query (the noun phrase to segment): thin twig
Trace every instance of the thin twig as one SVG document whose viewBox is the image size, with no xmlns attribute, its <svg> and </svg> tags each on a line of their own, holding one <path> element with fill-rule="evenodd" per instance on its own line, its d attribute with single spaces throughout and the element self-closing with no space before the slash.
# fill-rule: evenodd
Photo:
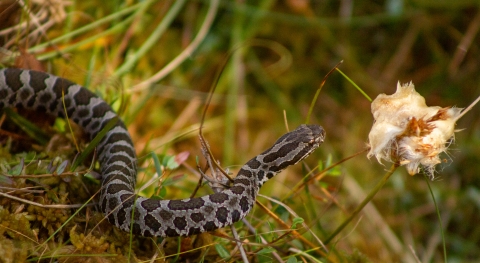
<svg viewBox="0 0 480 263">
<path fill-rule="evenodd" d="M 318 249 L 319 247 L 314 244 L 301 235 L 298 231 L 294 230 L 291 230 L 289 225 L 287 225 L 284 221 L 277 217 L 278 216 L 260 202 L 256 200 L 256 204 L 261 208 L 278 223 L 283 227 L 286 229 L 289 229 L 294 236 L 302 242 L 306 244 L 308 246 L 313 249 Z M 324 252 L 322 251 L 318 251 L 319 253 L 324 254 Z"/>
<path fill-rule="evenodd" d="M 314 262 L 322 262 L 320 261 L 311 255 L 307 253 L 304 251 L 294 248 L 289 248 L 289 251 L 296 253 L 303 256 L 304 257 L 311 259 Z"/>
<path fill-rule="evenodd" d="M 463 110 L 462 111 L 460 115 L 459 115 L 455 118 L 455 122 L 459 119 L 465 114 L 469 111 L 477 104 L 480 99 L 480 96 L 466 108 Z"/>
<path fill-rule="evenodd" d="M 214 166 L 213 164 L 215 160 L 212 156 L 208 142 L 204 139 L 202 135 L 199 135 L 199 139 L 201 143 L 201 151 L 204 157 L 207 161 L 207 166 L 211 171 L 213 175 L 213 181 L 209 181 L 211 180 L 206 176 L 202 170 L 199 170 L 202 176 L 200 178 L 204 178 L 208 181 L 210 186 L 215 193 L 219 192 L 227 186 L 220 183 L 221 175 L 216 172 L 222 170 L 224 174 L 230 181 L 233 181 L 223 169 L 219 168 L 218 170 L 219 165 Z M 242 258 L 244 262 L 249 262 L 241 241 L 236 230 L 235 226 L 232 224 L 230 227 L 236 243 L 239 250 Z M 198 186 L 202 181 L 200 180 Z"/>
<path fill-rule="evenodd" d="M 241 255 L 243 262 L 244 262 L 248 263 L 249 261 L 247 257 L 246 253 L 243 247 L 235 227 L 233 226 L 235 225 L 231 225 L 230 228 L 234 237 L 236 240 L 237 246 L 241 254 Z"/>
<path fill-rule="evenodd" d="M 33 190 L 29 189 L 34 187 L 31 187 L 19 188 L 19 189 L 11 187 L 6 187 L 0 186 L 0 190 L 7 190 L 11 192 L 9 193 L 18 192 L 25 192 L 29 193 L 42 194 L 46 192 L 45 190 Z"/>
<path fill-rule="evenodd" d="M 286 209 L 289 213 L 295 217 L 299 218 L 300 216 L 292 209 L 284 203 L 277 200 L 273 198 L 263 195 L 259 194 L 258 196 L 260 196 L 267 199 L 271 202 L 276 203 L 276 204 L 281 206 Z M 309 227 L 305 222 L 302 222 L 303 227 L 309 232 L 311 233 L 311 234 L 317 241 L 325 250 L 327 252 L 329 251 L 320 239 Z"/>
<path fill-rule="evenodd" d="M 409 244 L 409 248 L 412 253 L 412 255 L 413 255 L 416 262 L 418 263 L 422 263 L 416 254 L 416 253 L 414 249 L 411 244 L 410 246 Z"/>
<path fill-rule="evenodd" d="M 255 228 L 251 225 L 249 221 L 244 218 L 243 217 L 242 221 L 244 224 L 249 230 L 253 235 L 257 236 L 257 232 Z M 284 262 L 280 256 L 275 250 L 274 252 L 273 250 L 272 255 L 278 262 L 282 263 Z M 261 243 L 265 245 L 269 245 L 269 243 L 264 239 L 262 235 L 258 235 L 259 238 L 260 236 Z"/>
<path fill-rule="evenodd" d="M 464 59 L 466 55 L 477 35 L 480 28 L 480 12 L 477 12 L 476 16 L 473 19 L 457 47 L 455 53 L 452 58 L 448 67 L 448 70 L 450 77 L 453 77 L 458 71 L 460 65 Z"/>
<path fill-rule="evenodd" d="M 61 176 L 59 177 L 73 176 L 75 175 L 88 173 L 88 171 L 84 171 L 82 172 L 65 172 L 60 174 L 50 173 L 52 174 L 47 174 L 29 175 L 16 175 L 14 176 L 6 174 L 1 174 L 1 175 L 12 178 L 16 179 L 17 178 L 41 178 L 56 177 Z"/>
<path fill-rule="evenodd" d="M 0 191 L 0 196 L 1 196 L 15 200 L 21 202 L 36 206 L 44 208 L 63 209 L 75 208 L 79 208 L 86 205 L 84 204 L 64 205 L 50 205 L 42 204 L 24 199 L 14 196 L 1 192 Z M 88 205 L 92 205 L 94 204 L 90 204 Z"/>
</svg>

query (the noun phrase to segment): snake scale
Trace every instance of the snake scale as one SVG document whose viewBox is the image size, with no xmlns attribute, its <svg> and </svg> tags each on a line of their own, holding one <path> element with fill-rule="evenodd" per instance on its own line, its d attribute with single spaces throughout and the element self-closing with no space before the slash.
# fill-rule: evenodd
<svg viewBox="0 0 480 263">
<path fill-rule="evenodd" d="M 123 122 L 119 118 L 117 122 L 107 133 L 97 146 L 98 157 L 102 178 L 102 188 L 99 200 L 101 209 L 111 223 L 123 230 L 146 236 L 187 236 L 228 226 L 244 218 L 254 205 L 259 188 L 268 180 L 288 166 L 303 160 L 321 144 L 326 136 L 322 127 L 315 125 L 302 125 L 293 131 L 285 134 L 278 139 L 272 147 L 252 159 L 243 165 L 235 178 L 231 187 L 215 194 L 180 200 L 154 200 L 135 195 L 135 188 L 137 168 L 136 155 L 131 138 Z M 49 74 L 37 71 L 8 68 L 0 70 L 0 109 L 8 107 L 19 107 L 63 118 L 67 116 L 85 130 L 92 140 L 116 114 L 107 103 L 85 88 L 68 80 Z"/>
</svg>

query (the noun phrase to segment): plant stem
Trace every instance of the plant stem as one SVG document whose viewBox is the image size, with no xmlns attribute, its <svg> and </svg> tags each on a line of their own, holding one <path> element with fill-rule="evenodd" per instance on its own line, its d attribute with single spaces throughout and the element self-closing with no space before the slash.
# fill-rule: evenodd
<svg viewBox="0 0 480 263">
<path fill-rule="evenodd" d="M 438 206 L 436 201 L 435 196 L 432 190 L 427 176 L 425 175 L 424 177 L 428 187 L 430 193 L 432 197 L 439 222 L 442 239 L 443 250 L 444 262 L 447 263 L 447 254 L 445 237 L 443 223 L 442 225 L 442 220 Z"/>
<path fill-rule="evenodd" d="M 371 201 L 376 194 L 384 185 L 399 165 L 397 164 L 393 164 L 389 171 L 388 171 L 372 190 L 365 199 L 361 202 L 350 216 L 331 234 L 324 242 L 326 246 L 331 240 L 332 242 L 333 238 L 341 232 L 365 206 L 367 204 Z"/>
</svg>

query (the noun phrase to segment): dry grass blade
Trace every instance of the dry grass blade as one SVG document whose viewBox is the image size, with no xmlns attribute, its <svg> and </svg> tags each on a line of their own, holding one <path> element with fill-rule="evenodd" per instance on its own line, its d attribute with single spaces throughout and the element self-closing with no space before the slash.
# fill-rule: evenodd
<svg viewBox="0 0 480 263">
<path fill-rule="evenodd" d="M 0 192 L 0 196 L 1 196 L 24 203 L 32 205 L 43 208 L 62 209 L 80 208 L 85 206 L 87 204 L 76 204 L 68 205 L 64 204 L 58 205 L 48 205 L 32 201 L 14 196 L 6 193 Z M 51 177 L 54 175 L 50 174 L 45 174 L 43 175 L 37 176 L 27 175 L 23 175 L 15 176 L 15 178 L 34 178 L 47 177 Z M 45 193 L 45 191 L 36 191 L 32 192 L 31 190 L 21 189 L 10 189 L 10 192 L 16 192 L 14 193 L 20 192 L 41 193 Z M 61 175 L 65 176 L 69 176 L 75 174 L 73 173 L 66 173 Z M 4 187 L 1 188 L 5 189 Z"/>
<path fill-rule="evenodd" d="M 289 229 L 287 234 L 292 234 L 294 237 L 307 246 L 312 249 L 315 249 L 317 253 L 322 254 L 320 255 L 325 256 L 324 252 L 319 249 L 321 248 L 311 242 L 301 235 L 298 231 L 294 230 L 291 230 L 289 225 L 287 224 L 282 220 L 273 212 L 261 203 L 257 201 L 256 204 L 269 216 L 275 220 L 279 225 L 285 229 Z"/>
<path fill-rule="evenodd" d="M 300 216 L 291 208 L 285 204 L 279 201 L 264 195 L 258 195 L 264 198 L 265 198 L 271 202 L 279 205 L 283 207 L 295 218 L 300 218 Z M 328 250 L 320 239 L 308 226 L 303 220 L 301 223 L 304 228 L 311 234 L 325 251 L 328 252 Z"/>
</svg>

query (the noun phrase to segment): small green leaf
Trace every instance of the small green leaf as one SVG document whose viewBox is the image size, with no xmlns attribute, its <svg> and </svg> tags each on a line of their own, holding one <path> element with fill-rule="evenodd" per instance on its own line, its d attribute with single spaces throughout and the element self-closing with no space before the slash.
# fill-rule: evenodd
<svg viewBox="0 0 480 263">
<path fill-rule="evenodd" d="M 215 248 L 217 252 L 220 256 L 221 257 L 224 259 L 226 259 L 230 258 L 230 255 L 228 251 L 225 247 L 220 244 L 217 244 L 216 243 Z"/>
<path fill-rule="evenodd" d="M 20 175 L 24 167 L 24 160 L 23 157 L 20 161 L 20 163 L 16 165 L 11 169 L 8 172 L 9 175 L 16 176 Z"/>
<path fill-rule="evenodd" d="M 61 118 L 56 118 L 54 123 L 53 126 L 56 129 L 62 133 L 65 133 L 68 126 L 65 119 Z"/>
<path fill-rule="evenodd" d="M 334 167 L 328 171 L 328 175 L 331 176 L 332 176 L 336 177 L 341 175 L 342 173 L 340 167 L 341 166 L 336 166 Z"/>
<path fill-rule="evenodd" d="M 154 199 L 162 199 L 166 196 L 167 192 L 166 188 L 162 186 L 157 187 L 154 189 L 155 193 L 159 193 L 151 197 Z"/>
<path fill-rule="evenodd" d="M 12 178 L 7 176 L 1 175 L 0 176 L 0 185 L 8 186 L 12 186 L 15 185 L 15 184 Z"/>
<path fill-rule="evenodd" d="M 296 229 L 296 227 L 298 224 L 302 224 L 304 221 L 304 219 L 300 217 L 296 217 L 295 219 L 294 217 L 292 224 L 291 229 Z"/>
<path fill-rule="evenodd" d="M 58 175 L 63 173 L 68 165 L 69 161 L 68 163 L 68 160 L 63 161 L 59 166 L 58 166 L 56 170 L 56 174 L 58 174 Z"/>
<path fill-rule="evenodd" d="M 176 175 L 172 177 L 166 179 L 162 184 L 163 188 L 164 187 L 175 184 L 177 182 L 182 180 L 187 176 L 184 174 L 179 174 L 181 175 Z"/>
<path fill-rule="evenodd" d="M 285 263 L 297 263 L 298 262 L 295 256 L 290 256 L 292 257 L 289 257 Z"/>
<path fill-rule="evenodd" d="M 259 251 L 258 250 L 258 254 L 269 254 L 275 251 L 275 249 L 270 247 L 265 247 L 267 248 L 264 248 Z"/>
<path fill-rule="evenodd" d="M 90 171 L 90 172 L 84 174 L 84 177 L 91 181 L 97 183 L 95 184 L 99 184 L 99 180 L 101 180 L 101 175 L 98 173 L 94 171 Z"/>
<path fill-rule="evenodd" d="M 168 160 L 166 165 L 167 169 L 172 170 L 177 169 L 179 165 L 175 159 L 176 159 L 175 156 L 170 156 L 170 158 Z"/>
<path fill-rule="evenodd" d="M 57 188 L 53 188 L 53 189 L 47 191 L 47 195 L 49 199 L 53 200 L 55 203 L 59 203 L 59 200 L 57 196 L 58 189 Z"/>
<path fill-rule="evenodd" d="M 27 152 L 25 156 L 25 159 L 28 160 L 34 160 L 37 156 L 37 154 L 39 159 L 43 157 L 41 156 L 44 154 L 38 154 L 35 152 L 29 151 L 31 152 Z"/>
<path fill-rule="evenodd" d="M 324 162 L 321 158 L 318 162 L 317 168 L 318 166 L 318 171 L 323 171 L 324 167 Z"/>
<path fill-rule="evenodd" d="M 327 158 L 325 161 L 325 167 L 329 167 L 331 164 L 332 166 L 333 158 L 331 154 L 329 154 L 328 153 Z"/>
<path fill-rule="evenodd" d="M 173 170 L 177 168 L 179 165 L 179 164 L 176 160 L 176 156 L 166 155 L 164 155 L 162 160 L 162 164 L 165 168 L 169 170 Z"/>
<path fill-rule="evenodd" d="M 156 171 L 156 172 L 158 175 L 162 175 L 162 171 L 163 171 L 162 167 L 163 167 L 157 155 L 153 152 L 150 153 L 150 154 L 153 160 Z"/>
<path fill-rule="evenodd" d="M 324 189 L 328 189 L 326 188 L 330 187 L 330 185 L 331 184 L 320 181 L 318 184 L 319 187 Z"/>
</svg>

